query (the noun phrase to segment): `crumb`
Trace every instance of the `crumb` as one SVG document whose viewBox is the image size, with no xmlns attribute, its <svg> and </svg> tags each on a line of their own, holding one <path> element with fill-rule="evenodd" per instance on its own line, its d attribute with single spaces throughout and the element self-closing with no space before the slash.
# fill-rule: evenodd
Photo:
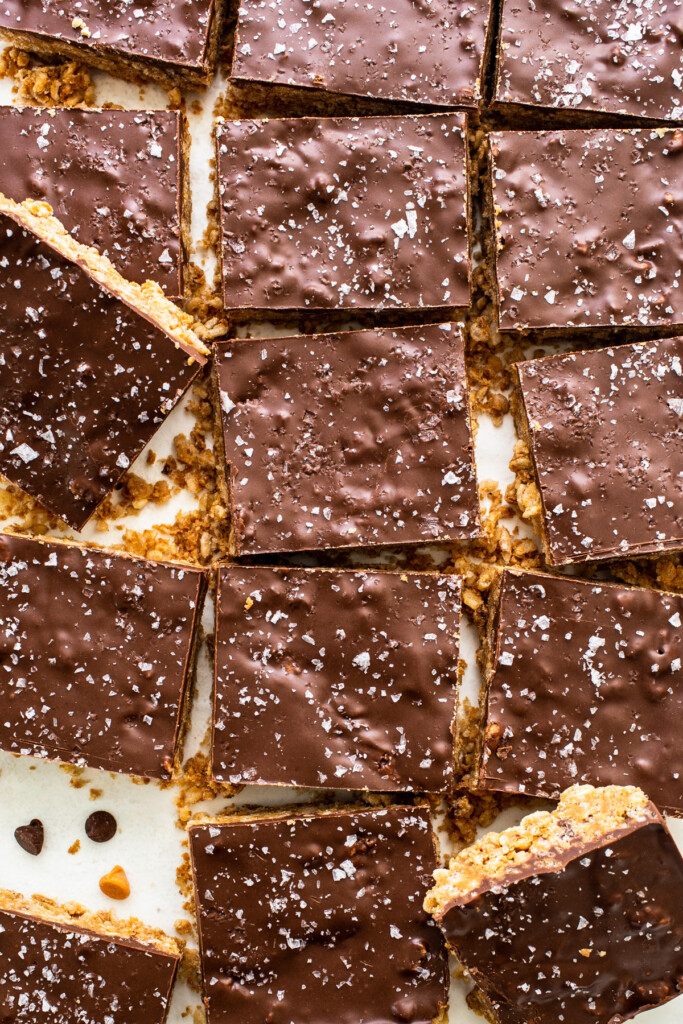
<svg viewBox="0 0 683 1024">
<path fill-rule="evenodd" d="M 192 814 L 192 810 L 197 803 L 217 797 L 231 797 L 240 791 L 242 787 L 216 782 L 211 776 L 211 766 L 209 756 L 201 750 L 188 760 L 182 767 L 181 774 L 175 779 L 177 790 L 174 800 L 177 810 L 177 821 L 178 827 L 184 830 Z"/>
<path fill-rule="evenodd" d="M 91 787 L 89 791 L 89 799 L 92 801 L 98 800 L 103 795 L 103 790 L 97 788 Z"/>
<path fill-rule="evenodd" d="M 186 947 L 183 952 L 183 954 L 178 971 L 178 980 L 187 984 L 191 989 L 199 994 L 202 994 L 201 969 L 201 964 L 198 950 L 194 949 L 190 949 Z"/>
<path fill-rule="evenodd" d="M 87 107 L 95 105 L 95 90 L 87 66 L 61 57 L 46 63 L 46 59 L 14 47 L 8 47 L 0 56 L 0 78 L 11 78 L 14 83 L 13 92 L 22 103 L 44 107 Z"/>
<path fill-rule="evenodd" d="M 80 841 L 78 838 L 68 849 L 68 853 L 74 855 L 79 851 L 81 847 Z"/>
</svg>

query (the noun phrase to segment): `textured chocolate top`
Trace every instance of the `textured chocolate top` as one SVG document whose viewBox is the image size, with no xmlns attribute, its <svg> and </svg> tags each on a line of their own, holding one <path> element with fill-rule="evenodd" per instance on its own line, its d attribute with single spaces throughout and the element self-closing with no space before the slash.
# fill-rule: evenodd
<svg viewBox="0 0 683 1024">
<path fill-rule="evenodd" d="M 655 0 L 645 3 L 637 0 L 504 0 L 496 97 L 499 102 L 567 110 L 598 111 L 680 121 L 683 117 L 683 3 L 679 0 Z"/>
<path fill-rule="evenodd" d="M 578 354 L 555 356 L 518 365 L 523 404 L 530 426 L 531 451 L 540 487 L 549 559 L 554 564 L 683 548 L 683 337 Z"/>
<path fill-rule="evenodd" d="M 452 777 L 454 757 L 452 727 L 456 700 L 461 582 L 458 577 L 435 574 L 364 573 L 291 569 L 223 567 L 219 571 L 216 632 L 216 682 L 212 764 L 214 777 L 227 782 L 382 790 L 445 791 Z"/>
<path fill-rule="evenodd" d="M 343 3 L 327 0 L 312 5 L 304 0 L 241 0 L 232 74 L 238 79 L 315 88 L 341 94 L 447 106 L 475 107 L 481 93 L 481 69 L 489 11 L 489 0 L 432 0 L 428 3 L 416 3 L 411 0 L 395 0 L 389 8 L 382 3 Z"/>
<path fill-rule="evenodd" d="M 464 905 L 450 907 L 441 923 L 449 942 L 488 1002 L 494 1019 L 501 1024 L 617 1024 L 648 1008 L 665 1003 L 683 991 L 683 861 L 663 823 L 644 825 L 568 862 L 563 870 L 533 876 L 479 895 Z"/>
<path fill-rule="evenodd" d="M 473 461 L 461 328 L 435 325 L 418 328 L 232 342 L 215 348 L 226 452 L 233 481 L 234 519 L 238 551 L 243 554 L 389 543 L 403 543 L 477 536 L 479 529 L 479 508 Z"/>
<path fill-rule="evenodd" d="M 224 299 L 226 307 L 271 310 L 330 308 L 376 309 L 468 306 L 470 301 L 464 118 L 457 114 L 420 117 L 382 117 L 223 122 L 218 125 L 217 138 L 222 218 Z"/>
<path fill-rule="evenodd" d="M 77 530 L 81 528 L 112 489 L 199 372 L 202 356 L 192 360 L 162 332 L 119 300 L 102 290 L 83 270 L 16 225 L 9 217 L 0 216 L 0 455 L 0 471 Z"/>
<path fill-rule="evenodd" d="M 71 925 L 59 924 L 0 909 L 0 1022 L 11 1024 L 144 1024 L 162 1024 L 166 1021 L 169 1001 L 179 957 L 133 940 L 97 934 Z"/>
<path fill-rule="evenodd" d="M 110 52 L 126 57 L 140 58 L 195 69 L 204 69 L 210 26 L 214 11 L 214 0 L 146 0 L 138 4 L 127 0 L 90 0 L 86 3 L 63 4 L 60 0 L 4 0 L 0 6 L 0 29 L 16 32 L 27 32 L 39 37 L 42 41 L 59 40 L 88 50 Z"/>
<path fill-rule="evenodd" d="M 393 807 L 285 818 L 190 826 L 191 849 L 196 886 L 204 988 L 209 1024 L 238 1020 L 244 1024 L 379 1024 L 428 1024 L 447 1000 L 448 974 L 442 936 L 422 907 L 436 863 L 429 813 L 425 807 Z"/>
<path fill-rule="evenodd" d="M 498 242 L 497 271 L 501 324 L 502 328 L 674 324 L 683 322 L 683 133 L 675 132 L 591 130 L 583 131 L 500 133 L 493 136 L 494 166 L 493 183 Z"/>
<path fill-rule="evenodd" d="M 503 573 L 488 679 L 485 730 L 480 781 L 489 788 L 553 797 L 575 783 L 639 786 L 664 812 L 683 814 L 683 750 L 680 743 L 680 724 L 683 713 L 683 597 L 660 592 L 585 582 L 579 579 L 509 571 Z"/>
<path fill-rule="evenodd" d="M 132 558 L 103 551 L 0 534 L 0 604 L 3 609 L 0 644 L 0 749 L 151 778 L 169 778 L 176 747 L 194 634 L 203 587 L 201 570 Z"/>
<path fill-rule="evenodd" d="M 48 202 L 57 217 L 80 242 L 98 247 L 128 279 L 140 282 L 149 279 L 156 281 L 172 296 L 182 295 L 180 240 L 181 164 L 180 115 L 176 112 L 94 111 L 0 107 L 0 136 L 4 142 L 0 154 L 0 192 L 19 203 L 28 198 Z"/>
</svg>

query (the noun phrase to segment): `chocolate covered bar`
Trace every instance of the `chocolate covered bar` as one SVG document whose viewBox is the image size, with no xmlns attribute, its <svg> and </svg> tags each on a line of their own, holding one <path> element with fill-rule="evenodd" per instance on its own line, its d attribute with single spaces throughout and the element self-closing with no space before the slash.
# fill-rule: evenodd
<svg viewBox="0 0 683 1024">
<path fill-rule="evenodd" d="M 547 560 L 554 565 L 663 552 L 683 548 L 683 337 L 676 338 L 532 360 L 515 365 L 518 382 L 517 418 L 520 435 L 527 441 L 541 498 L 541 513 L 535 520 L 542 537 Z"/>
<path fill-rule="evenodd" d="M 125 276 L 139 282 L 150 279 L 160 284 L 170 297 L 183 294 L 183 252 L 190 240 L 189 203 L 183 200 L 189 144 L 183 129 L 181 115 L 174 111 L 71 110 L 0 107 L 0 192 L 19 203 L 26 199 L 48 202 L 57 217 L 80 242 L 97 247 Z"/>
<path fill-rule="evenodd" d="M 98 549 L 4 534 L 0 536 L 0 599 L 3 610 L 0 639 L 0 749 L 72 764 L 164 780 L 172 775 L 181 735 L 183 707 L 188 695 L 194 643 L 205 583 L 203 571 L 182 565 L 147 561 Z"/>
<path fill-rule="evenodd" d="M 75 529 L 81 529 L 110 492 L 199 373 L 207 352 L 190 325 L 192 320 L 164 297 L 159 286 L 138 286 L 121 278 L 107 259 L 75 241 L 41 204 L 17 204 L 0 194 L 0 402 L 0 472 Z"/>
<path fill-rule="evenodd" d="M 658 0 L 657 4 L 622 0 L 618 4 L 610 0 L 503 0 L 499 32 L 498 58 L 493 108 L 516 120 L 536 116 L 536 122 L 567 114 L 588 125 L 591 117 L 612 115 L 670 122 L 683 120 L 683 33 L 679 0 Z"/>
<path fill-rule="evenodd" d="M 470 287 L 465 122 L 459 113 L 435 116 L 342 118 L 219 122 L 217 129 L 218 183 L 222 222 L 223 291 L 226 309 L 246 315 L 326 309 L 381 310 L 451 309 L 470 306 Z"/>
<path fill-rule="evenodd" d="M 495 259 L 500 327 L 507 331 L 630 327 L 651 329 L 683 324 L 683 136 L 680 130 L 641 130 L 629 132 L 603 129 L 593 130 L 493 133 L 492 202 L 495 208 L 497 250 Z"/>
<path fill-rule="evenodd" d="M 478 781 L 483 788 L 555 798 L 568 786 L 583 781 L 597 785 L 632 784 L 642 788 L 664 813 L 683 815 L 683 753 L 678 732 L 683 713 L 683 597 L 669 593 L 506 569 L 497 577 L 492 590 L 486 647 L 484 727 Z"/>
<path fill-rule="evenodd" d="M 67 9 L 51 0 L 3 0 L 0 10 L 0 35 L 19 48 L 50 57 L 63 56 L 95 66 L 115 75 L 134 80 L 151 79 L 167 86 L 201 87 L 209 84 L 217 62 L 219 41 L 227 4 L 225 0 L 148 0 L 137 6 L 131 2 L 113 4 L 105 0 L 91 0 L 86 4 L 73 4 Z"/>
<path fill-rule="evenodd" d="M 326 2 L 314 5 L 302 0 L 279 0 L 267 5 L 260 0 L 240 0 L 231 79 L 246 88 L 249 96 L 257 85 L 271 86 L 278 97 L 295 87 L 301 103 L 316 98 L 376 99 L 454 108 L 475 108 L 482 95 L 483 63 L 489 17 L 489 0 L 434 0 L 428 4 L 416 4 L 408 0 L 396 0 L 391 6 Z"/>
<path fill-rule="evenodd" d="M 119 921 L 106 914 L 91 914 L 72 905 L 67 909 L 42 898 L 25 899 L 12 892 L 0 889 L 0 1019 L 15 1024 L 73 1024 L 77 1021 L 113 1024 L 163 1024 L 167 1019 L 171 993 L 180 959 L 180 949 L 175 941 L 137 921 Z"/>
<path fill-rule="evenodd" d="M 432 1021 L 444 1022 L 448 988 L 448 973 L 442 937 L 422 907 L 436 862 L 429 810 L 424 805 L 386 808 L 338 809 L 323 812 L 208 820 L 189 826 L 190 845 L 195 883 L 201 959 L 208 1024 L 240 1019 L 241 1024 L 262 1024 L 266 1019 L 296 1024 L 349 1021 L 359 1024 L 427 1024 Z"/>
<path fill-rule="evenodd" d="M 459 647 L 460 578 L 432 573 L 359 572 L 222 566 L 218 575 L 216 611 L 214 712 L 212 747 L 212 776 L 223 782 L 394 791 L 445 792 L 452 780 L 454 759 L 453 731 Z"/>
<path fill-rule="evenodd" d="M 479 530 L 479 508 L 474 468 L 462 336 L 457 324 L 395 330 L 346 332 L 338 334 L 235 341 L 216 345 L 217 408 L 222 412 L 222 431 L 217 438 L 219 451 L 224 448 L 231 496 L 234 553 L 247 554 L 476 537 Z"/>
<path fill-rule="evenodd" d="M 517 827 L 489 834 L 453 858 L 449 870 L 436 871 L 436 884 L 425 904 L 440 924 L 450 946 L 475 983 L 474 1002 L 493 1024 L 616 1024 L 672 1000 L 683 991 L 683 860 L 656 808 L 635 788 L 578 786 L 566 791 L 554 813 L 539 812 L 526 817 Z"/>
</svg>

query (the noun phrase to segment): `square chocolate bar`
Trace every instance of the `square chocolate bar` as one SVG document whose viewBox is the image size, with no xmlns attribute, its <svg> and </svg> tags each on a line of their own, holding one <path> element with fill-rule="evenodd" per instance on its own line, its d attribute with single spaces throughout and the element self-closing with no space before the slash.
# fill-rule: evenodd
<svg viewBox="0 0 683 1024">
<path fill-rule="evenodd" d="M 515 365 L 518 382 L 517 420 L 519 432 L 528 445 L 541 498 L 541 513 L 535 522 L 543 538 L 546 559 L 553 565 L 657 553 L 683 548 L 683 337 L 537 359 Z"/>
<path fill-rule="evenodd" d="M 196 893 L 201 959 L 208 1024 L 237 1020 L 242 1024 L 262 1024 L 267 1020 L 292 1024 L 352 1022 L 356 1024 L 416 1024 L 443 1023 L 448 993 L 448 971 L 442 936 L 422 907 L 437 861 L 429 811 L 425 806 L 393 806 L 380 808 L 336 809 L 325 812 L 210 819 L 190 825 L 189 834 Z"/>
<path fill-rule="evenodd" d="M 495 259 L 500 327 L 508 331 L 629 327 L 650 329 L 683 324 L 683 134 L 673 130 L 595 130 L 493 133 L 491 203 L 495 209 L 497 248 Z"/>
<path fill-rule="evenodd" d="M 216 612 L 214 710 L 212 748 L 212 777 L 228 783 L 397 791 L 445 792 L 452 780 L 454 763 L 454 722 L 458 666 L 461 579 L 435 573 L 364 572 L 224 566 L 218 572 Z"/>
<path fill-rule="evenodd" d="M 218 182 L 222 221 L 222 258 L 225 309 L 243 313 L 303 312 L 316 309 L 391 310 L 436 310 L 470 306 L 470 276 L 465 121 L 459 113 L 435 116 L 342 118 L 220 122 L 217 128 Z"/>
<path fill-rule="evenodd" d="M 414 543 L 478 536 L 479 507 L 474 467 L 462 334 L 458 325 L 446 324 L 404 329 L 356 331 L 336 334 L 233 341 L 216 345 L 217 407 L 221 410 L 222 428 L 217 447 L 224 452 L 231 495 L 235 555 L 368 545 Z"/>
<path fill-rule="evenodd" d="M 683 596 L 656 591 L 517 570 L 503 570 L 492 589 L 486 647 L 484 732 L 480 754 L 479 784 L 485 788 L 552 798 L 579 780 L 597 785 L 632 784 L 642 788 L 663 813 L 683 815 L 683 752 L 679 735 L 683 712 Z"/>
</svg>

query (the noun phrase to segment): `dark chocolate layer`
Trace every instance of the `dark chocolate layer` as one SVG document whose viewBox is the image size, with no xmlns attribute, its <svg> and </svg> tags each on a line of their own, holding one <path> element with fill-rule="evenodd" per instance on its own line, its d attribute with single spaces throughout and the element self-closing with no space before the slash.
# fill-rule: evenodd
<svg viewBox="0 0 683 1024">
<path fill-rule="evenodd" d="M 129 939 L 96 934 L 75 925 L 57 924 L 28 915 L 0 909 L 0 1021 L 15 1024 L 68 1024 L 96 1022 L 111 1024 L 165 1024 L 171 992 L 180 957 Z"/>
<path fill-rule="evenodd" d="M 172 770 L 203 587 L 203 575 L 200 570 L 131 558 L 99 550 L 0 534 L 0 600 L 3 610 L 0 644 L 0 748 L 13 752 L 151 778 L 168 778 Z"/>
<path fill-rule="evenodd" d="M 497 264 L 500 322 L 503 329 L 609 326 L 614 325 L 657 326 L 683 323 L 683 132 L 642 130 L 629 133 L 604 129 L 587 131 L 518 132 L 493 134 L 493 186 L 498 242 Z"/>
<path fill-rule="evenodd" d="M 456 700 L 461 582 L 458 577 L 435 574 L 363 573 L 296 569 L 244 568 L 233 566 L 219 569 L 215 650 L 215 706 L 212 765 L 214 778 L 233 783 L 258 783 L 332 788 L 445 792 L 452 778 L 454 757 L 452 729 Z"/>
<path fill-rule="evenodd" d="M 654 591 L 587 582 L 571 578 L 507 570 L 503 572 L 487 679 L 486 718 L 480 782 L 489 788 L 552 797 L 575 783 L 639 786 L 663 812 L 683 814 L 683 752 L 680 742 L 680 724 L 683 713 L 683 597 Z"/>
<path fill-rule="evenodd" d="M 274 310 L 330 308 L 385 309 L 468 306 L 470 301 L 467 187 L 464 120 L 460 114 L 445 114 L 439 116 L 342 118 L 220 122 L 217 132 L 221 208 L 224 297 L 226 308 Z"/>
<path fill-rule="evenodd" d="M 225 447 L 232 479 L 236 547 L 241 554 L 472 537 L 479 532 L 479 508 L 473 461 L 462 337 L 459 326 L 433 326 L 395 330 L 347 332 L 335 335 L 234 341 L 215 348 Z"/>
<path fill-rule="evenodd" d="M 172 111 L 140 112 L 111 110 L 97 111 L 0 107 L 0 192 L 19 203 L 28 198 L 48 202 L 63 225 L 82 243 L 95 246 L 111 260 L 125 277 L 140 282 L 150 279 L 158 282 L 172 296 L 182 295 L 182 265 L 180 236 L 182 159 L 180 114 Z"/>
<path fill-rule="evenodd" d="M 441 922 L 448 941 L 482 993 L 495 1020 L 503 1024 L 618 1024 L 650 1007 L 659 1006 L 683 992 L 683 860 L 663 824 L 647 824 L 569 862 L 562 870 L 533 876 L 479 895 L 464 905 L 452 906 Z"/>
<path fill-rule="evenodd" d="M 517 365 L 522 402 L 529 425 L 530 448 L 541 493 L 547 552 L 551 564 L 660 552 L 683 548 L 683 337 L 576 354 L 554 356 Z"/>
<path fill-rule="evenodd" d="M 679 121 L 683 120 L 683 14 L 679 0 L 656 0 L 650 3 L 627 0 L 504 0 L 496 93 L 496 100 L 503 105 L 511 103 L 563 111 L 601 111 L 657 119 Z"/>
<path fill-rule="evenodd" d="M 0 471 L 74 528 L 80 530 L 118 481 L 200 371 L 199 362 L 180 350 L 165 334 L 119 300 L 102 290 L 84 271 L 17 226 L 10 218 L 1 216 L 0 225 Z"/>
<path fill-rule="evenodd" d="M 396 0 L 390 5 L 364 3 L 341 4 L 332 0 L 311 4 L 303 0 L 276 0 L 273 4 L 260 0 L 241 0 L 232 75 L 240 80 L 308 87 L 343 94 L 451 107 L 475 107 L 481 95 L 482 64 L 490 0 L 435 0 L 417 4 L 410 0 Z"/>
<path fill-rule="evenodd" d="M 199 824 L 190 827 L 191 849 L 196 884 L 200 942 L 208 1024 L 237 1020 L 244 1024 L 374 1024 L 426 1024 L 436 1017 L 447 998 L 448 974 L 442 937 L 422 906 L 436 864 L 429 812 L 425 807 L 392 807 L 286 818 Z"/>
</svg>

